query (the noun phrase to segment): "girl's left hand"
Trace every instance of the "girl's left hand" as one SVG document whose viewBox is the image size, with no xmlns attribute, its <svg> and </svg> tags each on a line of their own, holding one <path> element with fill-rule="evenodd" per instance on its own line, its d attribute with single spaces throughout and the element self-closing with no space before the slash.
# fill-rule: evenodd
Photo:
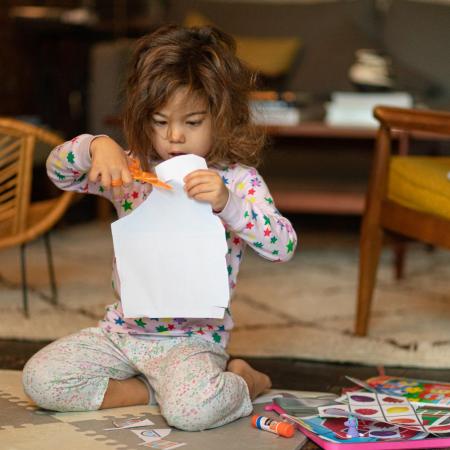
<svg viewBox="0 0 450 450">
<path fill-rule="evenodd" d="M 229 192 L 224 184 L 220 175 L 212 170 L 202 169 L 191 172 L 184 178 L 185 184 L 185 190 L 188 196 L 199 201 L 204 201 L 210 203 L 215 213 L 222 211 L 228 201 Z"/>
</svg>

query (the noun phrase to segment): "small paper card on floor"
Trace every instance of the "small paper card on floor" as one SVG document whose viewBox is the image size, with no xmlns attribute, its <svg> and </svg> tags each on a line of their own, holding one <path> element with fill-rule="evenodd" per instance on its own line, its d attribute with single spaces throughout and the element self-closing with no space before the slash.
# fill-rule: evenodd
<svg viewBox="0 0 450 450">
<path fill-rule="evenodd" d="M 171 184 L 172 190 L 154 188 L 146 200 L 135 211 L 111 224 L 116 261 L 121 285 L 120 289 L 123 310 L 125 317 L 174 317 L 223 318 L 225 309 L 229 302 L 229 290 L 227 266 L 225 257 L 228 250 L 225 235 L 225 230 L 221 221 L 213 212 L 210 204 L 190 199 L 184 190 L 183 178 L 192 171 L 207 168 L 205 159 L 195 155 L 183 155 L 166 160 L 155 168 L 158 178 Z"/>
<path fill-rule="evenodd" d="M 113 420 L 114 428 L 108 428 L 104 430 L 106 431 L 117 430 L 121 429 L 134 428 L 154 425 L 154 424 L 150 419 L 141 417 L 134 417 L 136 418 L 120 419 Z"/>
<path fill-rule="evenodd" d="M 168 436 L 170 434 L 171 430 L 170 428 L 167 428 L 163 429 L 154 429 L 134 430 L 130 430 L 146 443 L 156 441 Z M 139 444 L 142 445 L 144 444 Z"/>
<path fill-rule="evenodd" d="M 170 450 L 184 446 L 187 443 L 179 443 L 165 440 L 161 440 L 145 443 L 143 444 L 143 448 L 144 447 L 163 450 Z"/>
</svg>

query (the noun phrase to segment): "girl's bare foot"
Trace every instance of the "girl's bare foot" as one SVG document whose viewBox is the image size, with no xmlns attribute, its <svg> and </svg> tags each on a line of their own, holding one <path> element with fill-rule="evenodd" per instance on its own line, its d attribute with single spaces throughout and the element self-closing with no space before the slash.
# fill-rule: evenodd
<svg viewBox="0 0 450 450">
<path fill-rule="evenodd" d="M 270 388 L 272 384 L 270 378 L 265 374 L 254 369 L 245 361 L 241 359 L 234 359 L 229 362 L 227 366 L 227 370 L 236 374 L 240 376 L 244 379 L 248 386 L 250 396 L 252 400 L 265 390 Z"/>
</svg>

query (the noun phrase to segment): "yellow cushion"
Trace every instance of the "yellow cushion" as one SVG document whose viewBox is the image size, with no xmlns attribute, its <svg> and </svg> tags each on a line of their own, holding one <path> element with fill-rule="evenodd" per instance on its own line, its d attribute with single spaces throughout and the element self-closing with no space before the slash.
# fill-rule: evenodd
<svg viewBox="0 0 450 450">
<path fill-rule="evenodd" d="M 291 66 L 297 53 L 301 46 L 301 40 L 297 37 L 255 37 L 233 36 L 236 41 L 237 47 L 237 56 L 248 65 L 250 69 L 260 72 L 265 76 L 276 77 L 285 74 Z M 197 12 L 193 11 L 188 13 L 184 21 L 184 25 L 190 27 L 196 26 L 199 27 L 203 26 L 214 25 L 208 18 Z"/>
<path fill-rule="evenodd" d="M 447 177 L 448 172 L 450 172 L 450 157 L 396 156 L 391 158 L 388 189 L 388 198 L 402 205 L 412 209 L 430 213 L 450 219 L 450 181 Z"/>
</svg>

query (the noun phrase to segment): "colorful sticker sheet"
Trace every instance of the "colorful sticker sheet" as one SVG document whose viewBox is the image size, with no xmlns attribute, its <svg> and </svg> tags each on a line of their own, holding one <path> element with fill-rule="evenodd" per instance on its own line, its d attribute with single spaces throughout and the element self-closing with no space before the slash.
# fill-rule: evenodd
<svg viewBox="0 0 450 450">
<path fill-rule="evenodd" d="M 382 422 L 377 422 L 373 420 L 358 420 L 358 430 L 360 437 L 349 438 L 348 433 L 347 418 L 329 418 L 316 416 L 308 418 L 297 418 L 289 415 L 291 421 L 296 422 L 310 431 L 316 434 L 325 440 L 336 443 L 371 443 L 384 441 L 413 440 L 424 439 L 429 433 L 415 431 Z"/>
<path fill-rule="evenodd" d="M 373 393 L 362 391 L 358 391 L 345 394 L 345 404 L 319 407 L 319 414 L 323 417 L 336 417 L 340 416 L 340 411 L 344 417 L 353 414 L 359 418 L 369 419 L 391 425 L 398 426 L 414 431 L 434 434 L 438 435 L 450 433 L 450 410 L 429 408 L 422 408 L 416 404 L 412 404 L 407 398 L 397 396 Z"/>
<path fill-rule="evenodd" d="M 438 406 L 450 406 L 450 383 L 442 383 L 431 381 L 422 380 L 398 377 L 384 376 L 380 376 L 365 380 L 369 385 L 377 391 L 383 393 L 407 398 L 411 402 L 426 403 Z"/>
</svg>

